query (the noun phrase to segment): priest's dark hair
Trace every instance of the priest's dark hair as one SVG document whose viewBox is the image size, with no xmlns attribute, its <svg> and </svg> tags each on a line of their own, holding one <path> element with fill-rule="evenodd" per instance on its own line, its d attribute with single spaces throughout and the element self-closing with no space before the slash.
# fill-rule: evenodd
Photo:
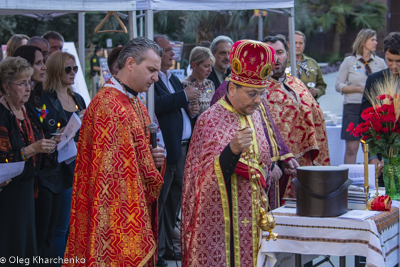
<svg viewBox="0 0 400 267">
<path fill-rule="evenodd" d="M 120 70 L 124 68 L 126 61 L 129 57 L 133 58 L 137 65 L 139 65 L 145 60 L 145 56 L 146 52 L 150 49 L 154 50 L 161 58 L 163 54 L 162 48 L 155 42 L 145 37 L 138 37 L 128 41 L 122 49 L 118 57 L 118 66 Z"/>
<path fill-rule="evenodd" d="M 286 42 L 286 40 L 281 37 L 277 35 L 278 36 L 269 36 L 263 37 L 265 38 L 261 41 L 265 43 L 266 43 L 270 42 L 268 43 L 277 43 L 275 42 L 280 41 L 284 46 L 286 52 L 290 51 L 289 50 L 288 46 Z"/>
</svg>

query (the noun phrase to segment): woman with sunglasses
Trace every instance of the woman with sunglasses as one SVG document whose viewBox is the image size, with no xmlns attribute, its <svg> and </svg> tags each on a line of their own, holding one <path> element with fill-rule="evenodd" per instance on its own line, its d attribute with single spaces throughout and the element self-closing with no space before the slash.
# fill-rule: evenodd
<svg viewBox="0 0 400 267">
<path fill-rule="evenodd" d="M 46 63 L 47 69 L 43 85 L 43 92 L 40 104 L 46 104 L 47 114 L 44 125 L 44 132 L 45 136 L 51 136 L 59 129 L 65 127 L 73 113 L 77 113 L 80 116 L 84 114 L 86 107 L 83 98 L 77 93 L 72 91 L 71 85 L 74 84 L 75 76 L 78 70 L 74 56 L 65 52 L 55 52 L 51 54 Z M 49 227 L 42 252 L 42 257 L 51 258 L 63 257 L 65 249 L 67 232 L 69 223 L 71 203 L 72 185 L 74 171 L 75 161 L 67 165 L 65 162 L 57 163 L 57 167 L 50 174 L 53 178 L 47 186 L 51 194 L 48 199 L 48 205 L 51 206 L 53 213 L 51 217 L 52 225 Z M 79 132 L 75 136 L 75 142 L 78 142 Z M 60 264 L 53 266 L 60 266 Z"/>
<path fill-rule="evenodd" d="M 35 179 L 44 156 L 56 147 L 56 141 L 49 139 L 45 139 L 42 132 L 27 114 L 24 105 L 28 100 L 31 92 L 31 77 L 34 72 L 29 63 L 21 57 L 8 57 L 0 63 L 0 90 L 4 96 L 0 101 L 0 163 L 24 162 L 24 168 L 21 174 L 0 184 L 0 254 L 6 261 L 6 266 L 10 266 L 11 257 L 18 257 L 29 260 L 28 264 L 35 266 L 32 257 L 38 255 L 37 248 L 35 222 L 35 204 L 34 200 L 37 189 Z"/>
</svg>

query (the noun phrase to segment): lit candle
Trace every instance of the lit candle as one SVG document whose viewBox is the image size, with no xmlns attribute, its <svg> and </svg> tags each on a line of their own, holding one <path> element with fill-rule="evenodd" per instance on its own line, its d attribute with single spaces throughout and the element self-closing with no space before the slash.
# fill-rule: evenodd
<svg viewBox="0 0 400 267">
<path fill-rule="evenodd" d="M 366 144 L 364 140 L 361 140 L 363 148 L 364 156 L 364 186 L 366 197 L 366 201 L 368 201 L 369 181 L 368 183 L 368 153 L 369 149 L 368 144 Z"/>
</svg>

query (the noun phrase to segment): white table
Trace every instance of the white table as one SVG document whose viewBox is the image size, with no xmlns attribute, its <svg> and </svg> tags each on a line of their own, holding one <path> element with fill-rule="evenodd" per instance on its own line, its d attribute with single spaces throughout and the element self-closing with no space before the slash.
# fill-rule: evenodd
<svg viewBox="0 0 400 267">
<path fill-rule="evenodd" d="M 381 212 L 373 217 L 364 221 L 344 219 L 339 219 L 335 217 L 324 218 L 314 217 L 297 216 L 295 208 L 289 208 L 281 207 L 273 211 L 276 222 L 276 226 L 273 232 L 278 233 L 278 239 L 275 241 L 262 239 L 258 261 L 258 266 L 273 267 L 276 262 L 276 254 L 280 252 L 307 255 L 321 255 L 344 256 L 356 255 L 366 257 L 367 266 L 376 266 L 381 267 L 385 266 L 392 267 L 398 263 L 399 257 L 399 209 L 393 205 L 391 212 Z M 264 237 L 269 234 L 263 234 Z"/>
<path fill-rule="evenodd" d="M 345 140 L 340 139 L 341 133 L 341 129 L 342 129 L 341 125 L 338 125 L 334 126 L 326 126 L 330 156 L 331 165 L 333 166 L 337 166 L 344 163 L 345 145 Z M 358 151 L 356 163 L 363 163 L 364 161 L 361 144 L 360 142 L 360 147 Z"/>
</svg>

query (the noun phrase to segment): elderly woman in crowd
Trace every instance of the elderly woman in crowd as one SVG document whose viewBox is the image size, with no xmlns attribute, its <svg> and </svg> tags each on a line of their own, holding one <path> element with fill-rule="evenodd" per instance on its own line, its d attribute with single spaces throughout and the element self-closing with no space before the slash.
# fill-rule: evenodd
<svg viewBox="0 0 400 267">
<path fill-rule="evenodd" d="M 16 34 L 12 36 L 7 43 L 6 54 L 5 52 L 5 57 L 13 56 L 14 53 L 17 48 L 21 46 L 26 45 L 29 39 L 31 39 L 26 35 L 20 34 Z"/>
<path fill-rule="evenodd" d="M 11 256 L 23 258 L 30 258 L 30 264 L 35 265 L 32 261 L 32 257 L 37 255 L 36 230 L 35 231 L 34 194 L 38 192 L 35 183 L 35 176 L 41 163 L 42 153 L 48 153 L 56 148 L 56 141 L 49 139 L 44 139 L 43 134 L 36 126 L 27 115 L 24 105 L 29 99 L 31 90 L 31 77 L 34 72 L 31 66 L 26 60 L 19 57 L 9 57 L 0 62 L 0 90 L 4 96 L 0 101 L 0 163 L 7 163 L 25 161 L 23 172 L 19 175 L 4 183 L 0 184 L 0 212 L 1 216 L 0 225 L 0 234 L 1 238 L 0 247 L 0 255 L 8 260 Z"/>
<path fill-rule="evenodd" d="M 65 127 L 73 113 L 80 115 L 84 114 L 86 107 L 84 100 L 79 94 L 73 92 L 71 86 L 74 82 L 75 76 L 78 70 L 74 56 L 68 53 L 59 51 L 51 54 L 46 63 L 47 68 L 43 86 L 43 92 L 41 100 L 41 104 L 45 104 L 48 112 L 45 123 L 43 123 L 45 137 L 47 137 L 56 132 L 59 127 Z M 51 209 L 52 213 L 49 218 L 52 220 L 51 227 L 49 227 L 44 246 L 42 256 L 50 258 L 63 257 L 66 245 L 66 236 L 69 224 L 73 176 L 74 172 L 75 160 L 69 164 L 57 162 L 57 166 L 47 173 L 49 178 L 45 187 L 47 187 L 47 209 Z M 75 136 L 75 141 L 78 142 L 79 132 Z M 57 179 L 51 179 L 51 177 L 57 177 Z M 46 201 L 42 201 L 44 206 Z"/>
<path fill-rule="evenodd" d="M 182 84 L 184 88 L 194 85 L 201 93 L 201 97 L 199 101 L 200 110 L 198 115 L 200 116 L 202 113 L 210 107 L 210 103 L 215 91 L 214 84 L 212 81 L 207 79 L 207 78 L 212 71 L 212 67 L 215 63 L 215 59 L 211 52 L 208 48 L 198 46 L 193 49 L 190 54 L 189 61 L 193 70 L 192 74 L 183 81 Z"/>
<path fill-rule="evenodd" d="M 336 91 L 337 91 L 344 95 L 343 119 L 342 126 L 341 139 L 346 140 L 346 148 L 344 162 L 346 164 L 355 164 L 358 150 L 360 143 L 360 138 L 352 136 L 349 132 L 346 131 L 350 123 L 358 124 L 360 107 L 366 81 L 369 74 L 379 71 L 387 67 L 383 59 L 375 55 L 377 43 L 376 31 L 369 29 L 362 29 L 358 34 L 353 44 L 353 55 L 345 58 L 339 69 L 339 70 L 336 82 Z"/>
</svg>

